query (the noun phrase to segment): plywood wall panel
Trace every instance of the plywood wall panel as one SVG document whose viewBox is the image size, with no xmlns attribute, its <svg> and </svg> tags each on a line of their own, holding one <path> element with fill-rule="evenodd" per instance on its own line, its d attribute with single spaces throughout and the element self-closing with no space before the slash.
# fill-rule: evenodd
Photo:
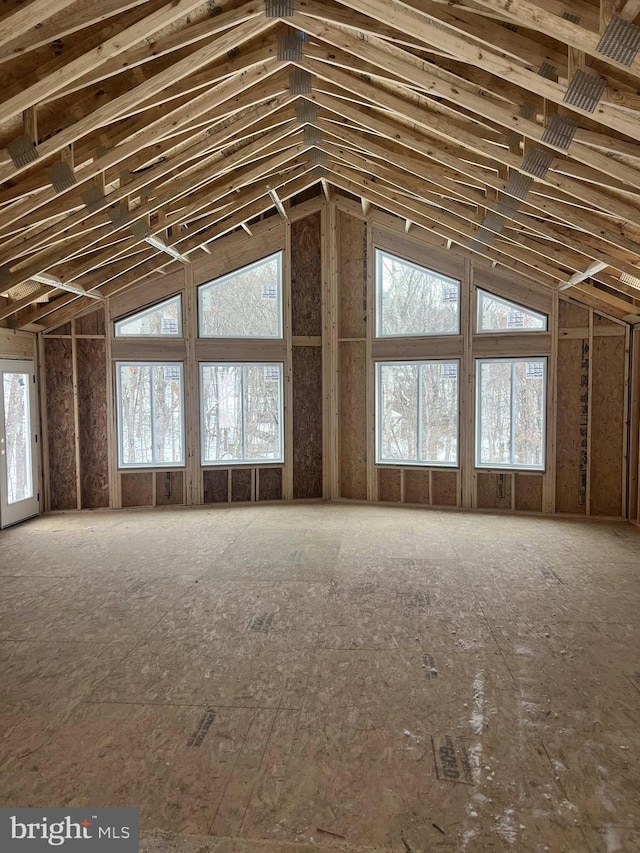
<svg viewBox="0 0 640 853">
<path fill-rule="evenodd" d="M 297 336 L 320 336 L 322 323 L 321 308 L 322 258 L 321 251 L 321 214 L 319 210 L 312 215 L 293 222 L 291 226 L 291 288 L 292 310 L 292 335 Z"/>
<path fill-rule="evenodd" d="M 153 506 L 153 494 L 154 490 L 153 485 L 154 472 L 148 471 L 143 472 L 122 472 L 121 477 L 122 507 Z"/>
<path fill-rule="evenodd" d="M 591 452 L 590 483 L 590 511 L 592 515 L 609 516 L 620 516 L 622 512 L 622 478 L 625 382 L 624 384 L 625 342 L 624 337 L 603 337 L 595 336 L 593 342 L 592 385 Z"/>
<path fill-rule="evenodd" d="M 348 342 L 339 344 L 339 374 L 340 378 L 339 399 L 340 472 L 341 497 L 359 500 L 367 500 L 367 472 L 366 399 L 366 344 L 362 342 Z"/>
<path fill-rule="evenodd" d="M 258 470 L 259 478 L 258 500 L 263 501 L 276 501 L 282 499 L 282 469 L 278 468 L 264 468 Z"/>
<path fill-rule="evenodd" d="M 511 473 L 477 472 L 477 505 L 479 508 L 492 509 L 511 509 L 512 501 L 511 491 L 512 489 L 512 478 Z"/>
<path fill-rule="evenodd" d="M 322 375 L 322 352 L 320 347 L 294 347 L 292 356 L 293 378 L 293 495 L 295 499 L 306 498 L 321 498 L 323 493 Z"/>
<path fill-rule="evenodd" d="M 544 479 L 543 475 L 532 475 L 515 473 L 515 509 L 521 511 L 538 512 L 542 512 L 543 488 Z"/>
<path fill-rule="evenodd" d="M 181 469 L 176 471 L 156 472 L 156 506 L 167 506 L 180 505 L 184 504 L 184 473 Z"/>
<path fill-rule="evenodd" d="M 556 468 L 556 511 L 570 513 L 586 513 L 586 502 L 587 438 L 588 375 L 589 348 L 587 339 L 560 339 L 558 343 Z"/>
<path fill-rule="evenodd" d="M 366 334 L 366 324 L 367 306 L 366 293 L 367 271 L 367 230 L 366 223 L 339 210 L 338 215 L 338 236 L 339 318 L 339 338 L 364 338 Z"/>
<path fill-rule="evenodd" d="M 100 308 L 86 315 L 77 319 L 76 324 L 76 333 L 79 335 L 105 335 L 105 324 L 104 311 L 101 306 Z"/>
<path fill-rule="evenodd" d="M 559 329 L 574 328 L 586 328 L 589 324 L 589 309 L 560 298 L 559 303 L 559 310 L 558 321 Z"/>
<path fill-rule="evenodd" d="M 45 339 L 45 354 L 48 443 L 50 510 L 76 509 L 77 503 L 74 409 L 72 354 L 72 341 L 65 339 Z"/>
<path fill-rule="evenodd" d="M 252 498 L 252 481 L 254 474 L 253 469 L 232 469 L 232 493 L 231 498 L 232 502 L 249 502 Z"/>
<path fill-rule="evenodd" d="M 76 343 L 77 353 L 79 429 L 81 496 L 82 508 L 97 508 L 109 506 L 109 482 L 107 433 L 108 425 L 105 340 L 97 339 L 78 339 Z"/>
<path fill-rule="evenodd" d="M 457 506 L 457 497 L 458 493 L 457 482 L 457 471 L 443 470 L 441 471 L 432 471 L 432 504 L 435 506 Z"/>
<path fill-rule="evenodd" d="M 429 471 L 424 471 L 407 469 L 405 472 L 405 495 L 404 499 L 406 503 L 425 504 L 429 504 L 430 500 L 429 487 Z"/>
<path fill-rule="evenodd" d="M 208 470 L 203 472 L 204 500 L 204 504 L 217 503 L 227 503 L 229 498 L 228 491 L 228 469 L 216 470 Z"/>
<path fill-rule="evenodd" d="M 399 469 L 385 468 L 378 468 L 378 500 L 385 502 L 401 502 L 401 472 Z"/>
</svg>

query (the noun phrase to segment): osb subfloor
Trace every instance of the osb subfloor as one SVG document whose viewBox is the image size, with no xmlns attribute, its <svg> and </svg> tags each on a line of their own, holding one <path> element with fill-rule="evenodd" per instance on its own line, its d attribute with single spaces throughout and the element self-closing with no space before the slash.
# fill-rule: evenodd
<svg viewBox="0 0 640 853">
<path fill-rule="evenodd" d="M 320 853 L 338 851 L 627 851 L 640 850 L 640 532 L 630 526 L 347 505 L 302 505 L 57 515 L 42 518 L 0 534 L 0 806 L 138 806 L 147 853 Z"/>
</svg>

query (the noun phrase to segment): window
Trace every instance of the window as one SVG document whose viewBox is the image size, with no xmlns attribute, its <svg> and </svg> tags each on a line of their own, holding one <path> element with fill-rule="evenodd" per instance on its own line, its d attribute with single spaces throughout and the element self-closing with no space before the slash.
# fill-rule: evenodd
<svg viewBox="0 0 640 853">
<path fill-rule="evenodd" d="M 519 468 L 544 470 L 546 384 L 546 357 L 527 359 L 485 359 L 477 361 L 477 429 L 476 466 Z"/>
<path fill-rule="evenodd" d="M 418 362 L 380 362 L 376 364 L 376 462 L 381 463 L 420 465 L 457 465 L 458 423 L 458 361 L 422 361 Z"/>
<path fill-rule="evenodd" d="M 528 331 L 547 331 L 547 316 L 481 290 L 478 290 L 478 303 L 477 332 L 509 331 L 513 329 L 522 329 Z"/>
<path fill-rule="evenodd" d="M 199 287 L 198 292 L 199 318 L 199 337 L 246 338 L 282 338 L 282 253 L 279 252 Z"/>
<path fill-rule="evenodd" d="M 182 336 L 181 301 L 181 296 L 177 295 L 167 300 L 121 320 L 115 322 L 115 337 L 132 336 Z"/>
<path fill-rule="evenodd" d="M 376 335 L 380 337 L 436 335 L 459 335 L 460 293 L 460 282 L 453 279 L 380 250 L 376 250 Z"/>
<path fill-rule="evenodd" d="M 283 462 L 282 424 L 283 420 L 282 407 L 283 367 L 282 363 L 260 364 L 202 363 L 200 368 L 202 448 L 202 464 L 273 462 Z"/>
<path fill-rule="evenodd" d="M 169 466 L 184 465 L 183 367 L 181 363 L 164 364 L 160 363 L 118 362 L 116 366 L 119 467 Z"/>
</svg>

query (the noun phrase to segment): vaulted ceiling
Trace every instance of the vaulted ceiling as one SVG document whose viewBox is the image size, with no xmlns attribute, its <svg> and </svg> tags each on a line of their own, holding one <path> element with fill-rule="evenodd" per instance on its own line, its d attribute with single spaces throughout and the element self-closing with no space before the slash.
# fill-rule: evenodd
<svg viewBox="0 0 640 853">
<path fill-rule="evenodd" d="M 424 230 L 489 262 L 632 320 L 640 311 L 640 119 L 640 0 L 601 0 L 600 4 L 557 0 L 253 0 L 98 0 L 0 0 L 0 319 L 17 328 L 47 328 L 145 277 L 213 250 L 215 240 L 268 214 L 286 217 L 288 201 L 316 184 L 326 195 L 340 191 L 405 219 L 407 229 Z"/>
</svg>

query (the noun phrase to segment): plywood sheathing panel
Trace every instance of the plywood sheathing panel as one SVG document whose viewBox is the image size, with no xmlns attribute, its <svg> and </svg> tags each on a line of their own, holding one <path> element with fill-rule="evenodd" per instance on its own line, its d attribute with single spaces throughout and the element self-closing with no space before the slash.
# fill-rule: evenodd
<svg viewBox="0 0 640 853">
<path fill-rule="evenodd" d="M 305 498 L 321 498 L 323 493 L 323 463 L 322 456 L 323 444 L 322 421 L 322 352 L 320 347 L 294 347 L 292 356 L 293 372 L 293 493 L 294 499 Z"/>
<path fill-rule="evenodd" d="M 339 252 L 338 256 L 339 296 L 339 338 L 364 338 L 366 334 L 366 317 L 367 313 L 366 296 L 367 268 L 367 223 L 338 210 L 338 240 Z"/>
<path fill-rule="evenodd" d="M 229 501 L 228 488 L 228 469 L 221 470 L 217 469 L 203 472 L 204 504 L 217 503 L 225 503 Z"/>
<path fill-rule="evenodd" d="M 143 472 L 122 472 L 121 480 L 122 507 L 152 506 L 154 502 L 154 493 L 153 482 L 154 472 L 148 471 Z"/>
<path fill-rule="evenodd" d="M 424 471 L 407 469 L 404 474 L 405 480 L 405 492 L 404 499 L 406 503 L 425 504 L 429 504 L 430 500 L 429 487 L 429 471 Z"/>
<path fill-rule="evenodd" d="M 184 472 L 181 470 L 177 471 L 156 472 L 156 488 L 155 493 L 157 506 L 179 505 L 184 504 Z"/>
<path fill-rule="evenodd" d="M 457 496 L 458 491 L 457 486 L 457 471 L 445 470 L 432 472 L 432 504 L 435 506 L 457 506 L 458 501 Z"/>
<path fill-rule="evenodd" d="M 101 306 L 100 308 L 79 318 L 76 322 L 76 333 L 79 335 L 105 335 L 105 330 L 104 311 Z"/>
<path fill-rule="evenodd" d="M 76 339 L 77 355 L 79 426 L 81 493 L 82 508 L 97 508 L 109 506 L 109 482 L 107 432 L 108 428 L 105 341 L 98 339 L 81 339 Z M 55 423 L 49 423 L 49 438 L 56 429 Z M 99 312 L 95 312 L 91 317 L 95 317 Z"/>
<path fill-rule="evenodd" d="M 402 473 L 400 469 L 384 468 L 378 469 L 378 497 L 380 501 L 387 502 L 401 502 L 401 479 Z"/>
<path fill-rule="evenodd" d="M 556 512 L 586 513 L 587 427 L 588 383 L 588 339 L 564 339 L 558 341 L 556 471 Z M 582 317 L 565 317 L 565 321 L 572 320 L 580 327 L 586 322 Z M 573 310 L 577 306 L 568 306 Z"/>
<path fill-rule="evenodd" d="M 479 508 L 492 509 L 511 509 L 512 476 L 510 472 L 501 473 L 487 472 L 478 472 L 477 477 L 477 505 Z"/>
<path fill-rule="evenodd" d="M 36 352 L 36 335 L 30 332 L 20 332 L 8 329 L 0 328 L 0 357 L 4 357 L 26 359 L 34 359 Z"/>
<path fill-rule="evenodd" d="M 321 332 L 321 278 L 322 274 L 321 251 L 321 212 L 318 211 L 312 215 L 293 222 L 291 226 L 291 288 L 292 310 L 292 336 L 319 336 Z"/>
<path fill-rule="evenodd" d="M 252 480 L 254 473 L 252 469 L 232 469 L 232 491 L 231 498 L 232 502 L 249 502 L 252 498 Z"/>
<path fill-rule="evenodd" d="M 340 379 L 339 398 L 340 473 L 341 497 L 359 500 L 367 500 L 367 482 L 366 399 L 366 342 L 340 342 L 339 349 L 339 375 Z"/>
<path fill-rule="evenodd" d="M 589 310 L 581 306 L 561 298 L 559 301 L 559 315 L 558 322 L 560 331 L 564 328 L 584 328 L 588 327 L 589 321 Z"/>
<path fill-rule="evenodd" d="M 48 440 L 50 510 L 76 509 L 77 503 L 75 445 L 73 377 L 72 362 L 72 340 L 58 339 L 45 339 L 46 391 L 47 406 Z"/>
<path fill-rule="evenodd" d="M 544 479 L 543 475 L 532 475 L 515 473 L 515 509 L 520 511 L 537 512 L 542 511 L 542 507 L 543 487 Z"/>
<path fill-rule="evenodd" d="M 263 501 L 276 501 L 282 499 L 282 469 L 278 468 L 264 468 L 258 470 L 259 483 L 258 494 L 258 500 Z"/>
<path fill-rule="evenodd" d="M 591 449 L 590 464 L 590 509 L 592 515 L 615 517 L 622 515 L 622 481 L 625 375 L 625 337 L 596 336 L 593 341 L 592 371 Z"/>
</svg>

